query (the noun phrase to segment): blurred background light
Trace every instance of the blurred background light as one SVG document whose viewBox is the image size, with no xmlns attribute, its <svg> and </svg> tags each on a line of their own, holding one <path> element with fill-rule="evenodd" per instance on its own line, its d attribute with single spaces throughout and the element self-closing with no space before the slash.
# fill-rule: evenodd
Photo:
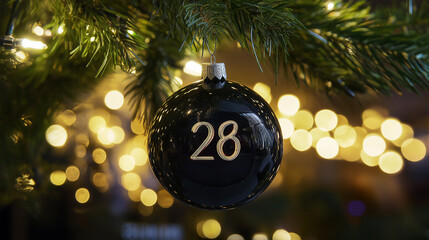
<svg viewBox="0 0 429 240">
<path fill-rule="evenodd" d="M 155 205 L 157 201 L 157 196 L 156 192 L 151 189 L 144 189 L 141 193 L 140 197 L 142 204 L 149 207 Z"/>
<path fill-rule="evenodd" d="M 319 140 L 316 146 L 317 153 L 323 158 L 327 159 L 331 159 L 338 155 L 338 151 L 339 153 L 339 148 L 338 144 L 335 140 L 335 139 L 328 137 L 324 137 Z"/>
<path fill-rule="evenodd" d="M 363 141 L 363 149 L 366 154 L 370 156 L 375 157 L 380 155 L 384 152 L 386 148 L 386 144 L 382 137 L 381 137 L 377 134 L 368 134 Z"/>
<path fill-rule="evenodd" d="M 217 220 L 213 219 L 208 219 L 210 220 L 206 220 L 202 225 L 202 232 L 204 236 L 205 237 L 209 239 L 214 239 L 218 237 L 220 235 L 221 231 L 221 226 L 219 222 Z"/>
<path fill-rule="evenodd" d="M 57 186 L 63 185 L 65 183 L 66 179 L 66 173 L 65 175 L 64 171 L 58 170 L 54 171 L 50 174 L 50 179 L 51 183 Z"/>
<path fill-rule="evenodd" d="M 308 131 L 301 129 L 297 129 L 299 130 L 294 131 L 292 135 L 290 140 L 293 147 L 294 148 L 299 151 L 304 151 L 310 148 L 312 144 L 312 137 Z"/>
<path fill-rule="evenodd" d="M 278 101 L 278 108 L 280 112 L 287 116 L 292 116 L 295 114 L 296 114 L 300 107 L 300 102 L 298 98 L 294 95 L 290 94 L 286 94 L 286 95 L 281 96 Z"/>
<path fill-rule="evenodd" d="M 116 90 L 111 90 L 113 91 L 109 91 L 105 96 L 104 100 L 105 104 L 109 109 L 116 110 L 121 108 L 124 102 L 124 97 L 122 93 Z"/>
<path fill-rule="evenodd" d="M 362 201 L 358 200 L 354 200 L 349 203 L 347 208 L 350 215 L 358 217 L 363 215 L 364 214 L 366 210 L 366 206 Z"/>
<path fill-rule="evenodd" d="M 254 85 L 253 90 L 259 94 L 267 103 L 270 103 L 272 99 L 271 92 L 271 88 L 267 85 L 263 83 L 259 82 Z"/>
<path fill-rule="evenodd" d="M 185 65 L 183 71 L 187 74 L 195 76 L 199 76 L 200 78 L 202 71 L 202 65 L 194 61 L 188 61 Z"/>
<path fill-rule="evenodd" d="M 401 156 L 401 155 L 396 152 L 392 151 L 388 151 L 380 156 L 379 161 L 379 166 L 382 171 L 389 174 L 393 174 L 399 172 L 402 168 L 403 164 L 403 160 Z"/>
<path fill-rule="evenodd" d="M 63 147 L 67 140 L 67 132 L 64 127 L 63 127 L 59 125 L 51 125 L 46 131 L 46 132 L 45 136 L 48 143 L 54 147 Z"/>
<path fill-rule="evenodd" d="M 76 201 L 82 204 L 87 203 L 90 197 L 90 192 L 85 188 L 78 188 L 75 193 L 75 197 Z"/>
<path fill-rule="evenodd" d="M 381 125 L 381 130 L 382 134 L 386 139 L 391 140 L 395 140 L 399 138 L 401 136 L 402 132 L 402 128 L 401 124 L 398 120 L 391 118 L 387 118 L 389 119 L 384 120 Z"/>
<path fill-rule="evenodd" d="M 337 125 L 338 121 L 337 115 L 332 111 L 328 109 L 325 109 L 318 111 L 315 116 L 315 120 L 316 126 L 320 129 L 324 131 L 330 131 L 334 129 Z"/>
<path fill-rule="evenodd" d="M 426 155 L 426 147 L 424 143 L 420 140 L 418 139 L 412 138 L 403 142 L 402 146 L 401 147 L 401 151 L 405 158 L 410 161 L 415 162 L 422 160 Z"/>
<path fill-rule="evenodd" d="M 281 128 L 283 139 L 287 139 L 291 137 L 294 131 L 294 126 L 292 122 L 288 119 L 284 118 L 279 118 L 279 123 Z"/>
<path fill-rule="evenodd" d="M 272 240 L 291 240 L 291 236 L 290 236 L 289 232 L 284 229 L 279 229 L 274 232 Z"/>
</svg>

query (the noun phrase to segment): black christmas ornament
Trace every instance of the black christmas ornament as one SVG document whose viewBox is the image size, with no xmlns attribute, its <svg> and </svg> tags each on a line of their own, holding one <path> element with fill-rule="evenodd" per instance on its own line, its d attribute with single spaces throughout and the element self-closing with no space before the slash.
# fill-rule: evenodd
<svg viewBox="0 0 429 240">
<path fill-rule="evenodd" d="M 150 161 L 153 171 L 160 182 L 173 196 L 193 206 L 209 209 L 228 209 L 247 203 L 264 191 L 275 177 L 281 161 L 283 148 L 281 130 L 276 116 L 266 101 L 252 90 L 238 83 L 227 81 L 224 63 L 203 64 L 202 79 L 179 90 L 166 100 L 163 105 L 158 111 L 151 125 L 148 144 Z"/>
</svg>

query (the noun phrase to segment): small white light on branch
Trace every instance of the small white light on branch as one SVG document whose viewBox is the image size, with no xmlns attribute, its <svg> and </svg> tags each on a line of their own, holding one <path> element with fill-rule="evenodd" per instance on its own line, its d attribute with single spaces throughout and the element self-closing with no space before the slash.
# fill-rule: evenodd
<svg viewBox="0 0 429 240">
<path fill-rule="evenodd" d="M 335 5 L 333 2 L 329 2 L 327 5 L 327 10 L 329 10 L 329 11 L 333 9 Z"/>
<path fill-rule="evenodd" d="M 43 28 L 39 26 L 35 26 L 32 30 L 34 34 L 36 34 L 38 36 L 42 36 L 44 34 L 44 30 Z"/>
<path fill-rule="evenodd" d="M 27 39 L 22 39 L 22 47 L 26 48 L 37 49 L 46 49 L 47 47 L 48 46 L 44 43 L 40 41 L 34 41 Z"/>
<path fill-rule="evenodd" d="M 59 26 L 57 30 L 57 32 L 58 34 L 62 34 L 64 31 L 64 24 L 63 24 Z"/>
<path fill-rule="evenodd" d="M 202 71 L 202 65 L 194 61 L 188 61 L 185 65 L 184 69 L 183 69 L 185 73 L 196 76 L 200 76 Z"/>
</svg>

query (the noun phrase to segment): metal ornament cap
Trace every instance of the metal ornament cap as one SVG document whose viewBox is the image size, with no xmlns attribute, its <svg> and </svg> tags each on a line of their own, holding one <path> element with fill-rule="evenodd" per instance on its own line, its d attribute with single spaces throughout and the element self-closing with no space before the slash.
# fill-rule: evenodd
<svg viewBox="0 0 429 240">
<path fill-rule="evenodd" d="M 223 87 L 225 83 L 225 81 L 227 77 L 224 63 L 203 63 L 202 66 L 202 72 L 201 77 L 203 81 L 203 88 L 207 90 L 219 89 Z"/>
</svg>

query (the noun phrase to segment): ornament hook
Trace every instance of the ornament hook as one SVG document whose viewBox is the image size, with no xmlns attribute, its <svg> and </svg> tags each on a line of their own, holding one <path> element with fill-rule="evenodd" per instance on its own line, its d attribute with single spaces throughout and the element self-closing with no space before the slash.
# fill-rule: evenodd
<svg viewBox="0 0 429 240">
<path fill-rule="evenodd" d="M 206 44 L 207 48 L 208 51 L 211 56 L 210 57 L 210 63 L 216 63 L 216 59 L 215 55 L 217 47 L 217 39 L 215 39 L 215 44 L 213 54 L 211 51 L 209 45 L 207 41 L 207 39 L 205 39 Z"/>
</svg>

